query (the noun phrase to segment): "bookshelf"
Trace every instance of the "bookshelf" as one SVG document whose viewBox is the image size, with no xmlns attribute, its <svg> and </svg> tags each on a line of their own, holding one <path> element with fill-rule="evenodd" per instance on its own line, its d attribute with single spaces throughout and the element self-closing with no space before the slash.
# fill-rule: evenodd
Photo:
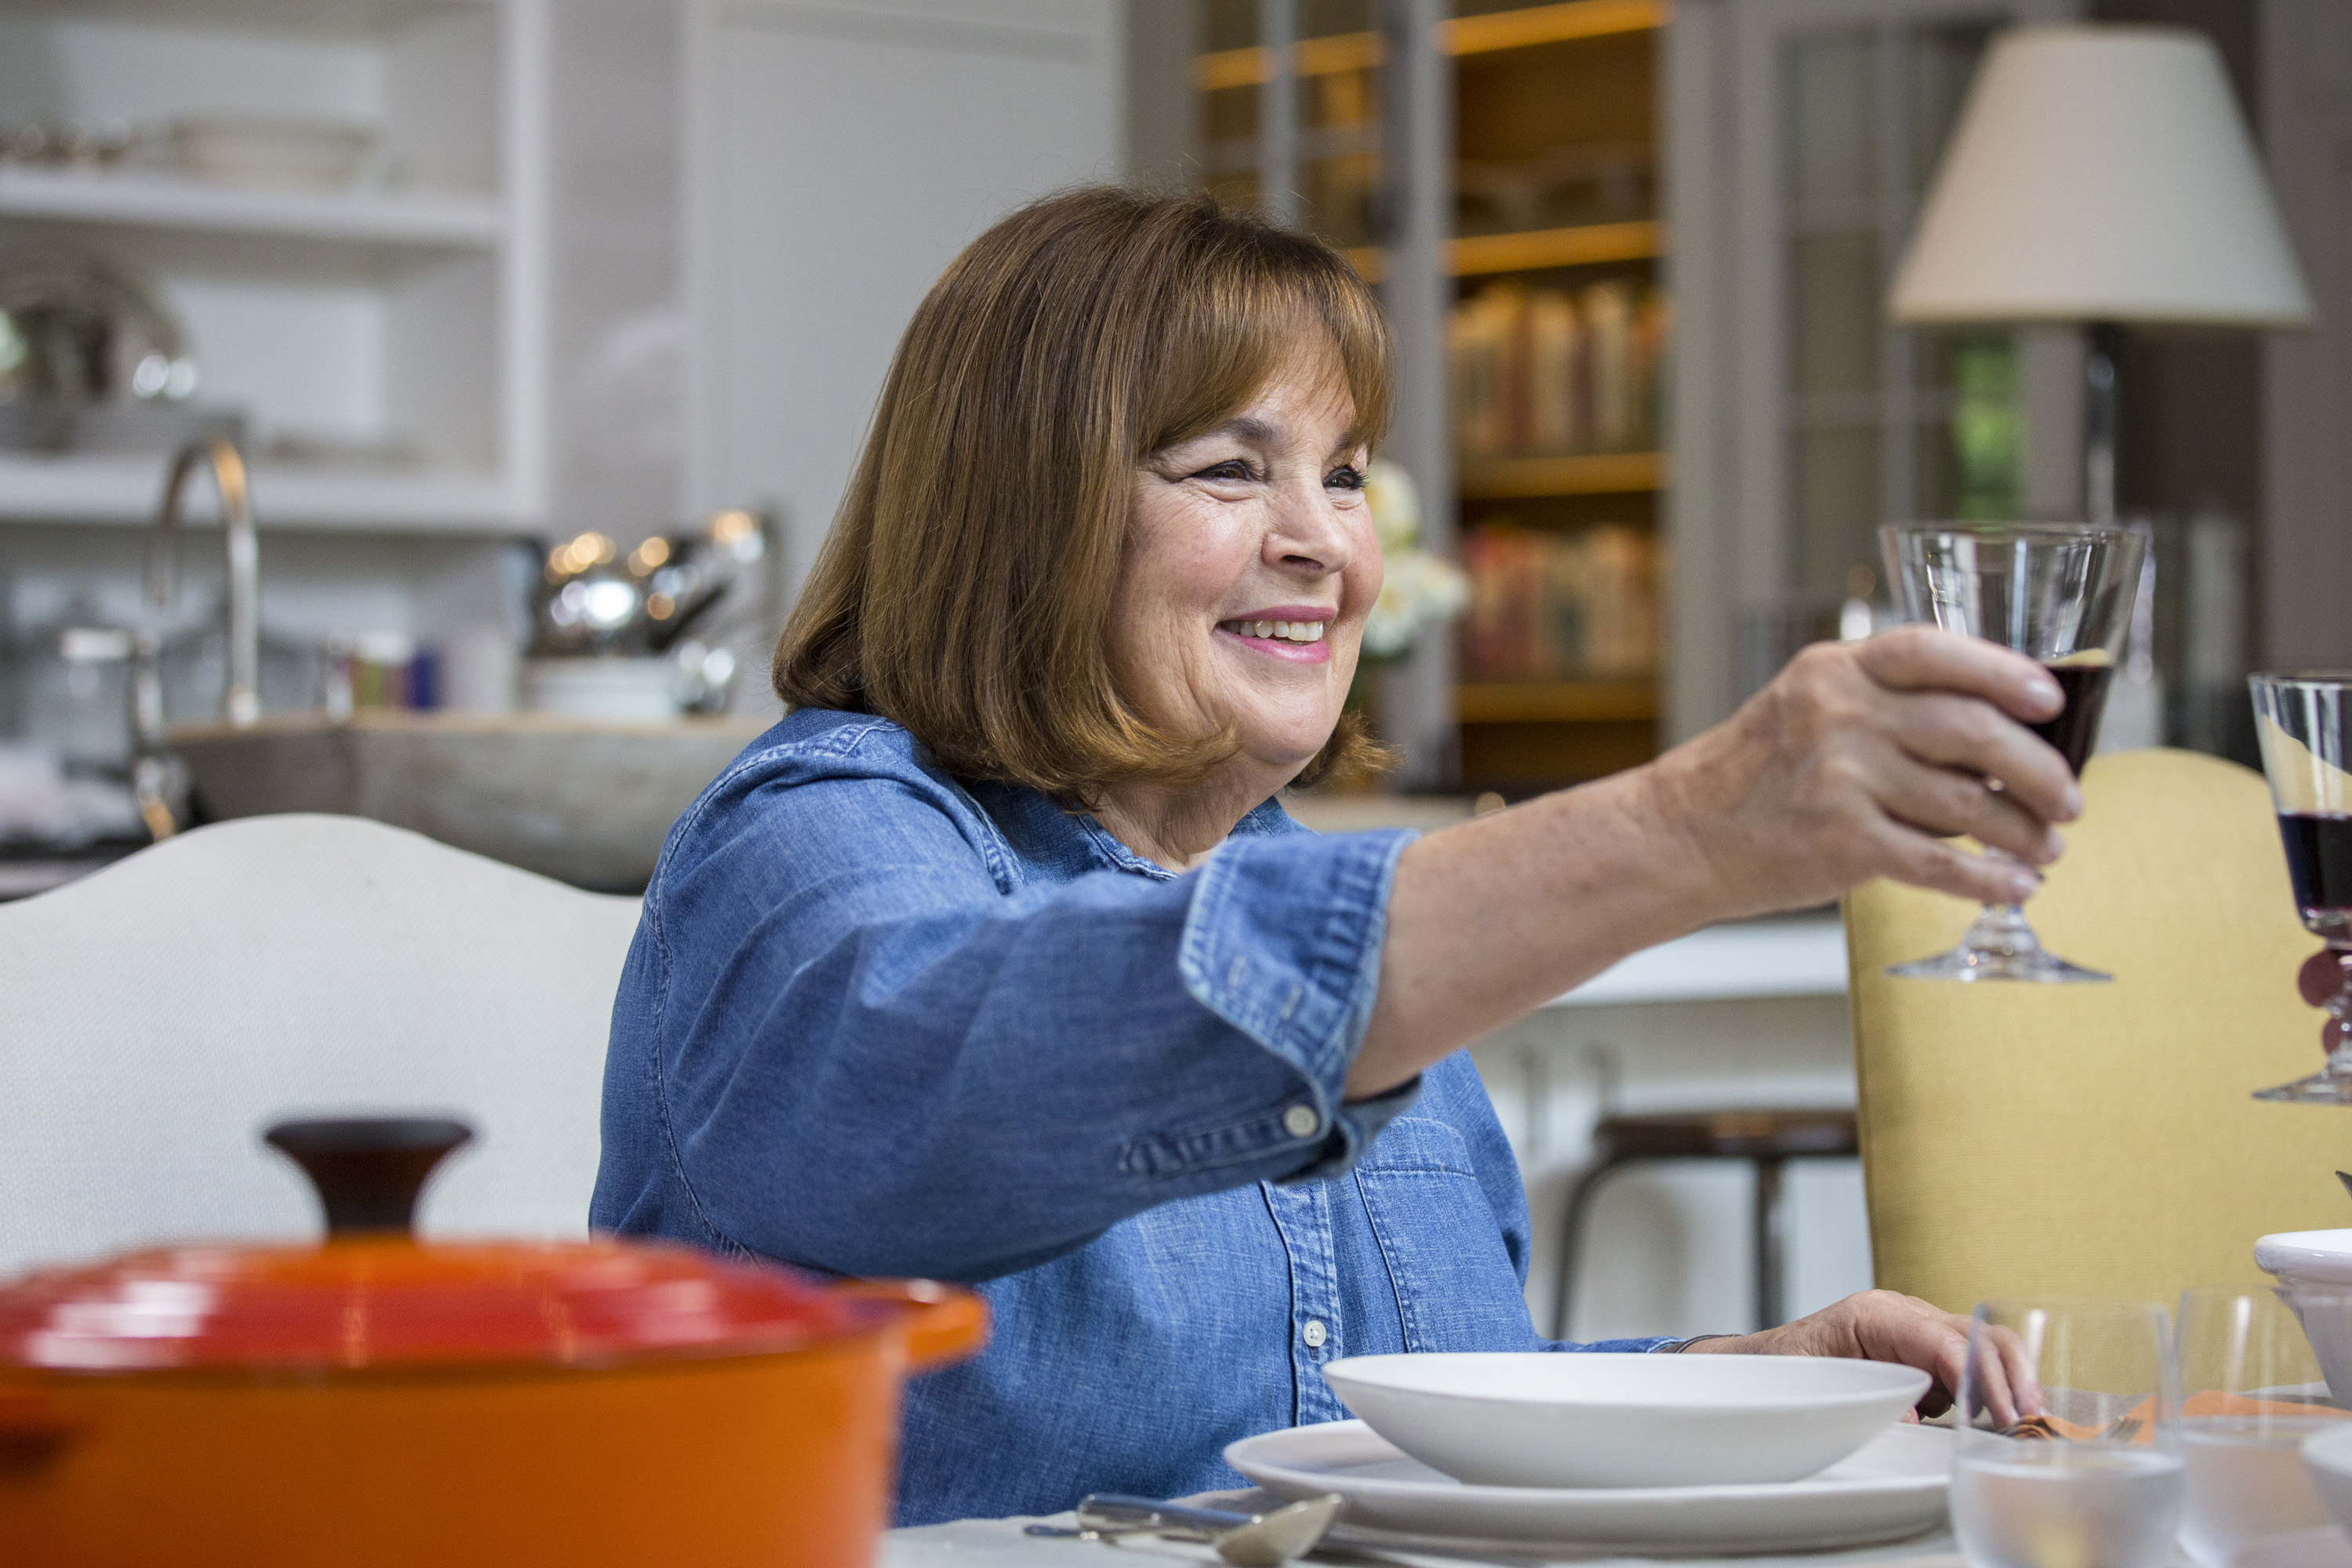
<svg viewBox="0 0 2352 1568">
<path fill-rule="evenodd" d="M 1429 689 L 1450 700 L 1460 788 L 1524 795 L 1635 764 L 1654 754 L 1659 721 L 1656 518 L 1670 473 L 1657 408 L 1666 318 L 1656 276 L 1671 239 L 1658 199 L 1657 65 L 1665 0 L 1574 0 L 1442 16 L 1432 29 L 1435 53 L 1452 78 L 1452 153 L 1444 197 L 1452 223 L 1433 250 L 1388 252 L 1374 216 L 1391 196 L 1381 164 L 1384 43 L 1367 4 L 1298 5 L 1297 18 L 1328 29 L 1290 46 L 1288 83 L 1277 83 L 1276 53 L 1258 45 L 1256 0 L 1200 0 L 1191 74 L 1202 181 L 1228 204 L 1264 205 L 1269 142 L 1262 112 L 1287 96 L 1297 106 L 1290 142 L 1297 222 L 1343 248 L 1362 277 L 1386 284 L 1391 265 L 1435 266 L 1452 310 L 1447 340 L 1453 489 L 1433 510 L 1458 517 L 1461 556 L 1478 580 L 1486 623 L 1461 634 L 1457 680 Z M 1563 601 L 1580 592 L 1611 599 L 1590 606 Z M 1513 604 L 1494 613 L 1497 592 L 1536 601 Z"/>
</svg>

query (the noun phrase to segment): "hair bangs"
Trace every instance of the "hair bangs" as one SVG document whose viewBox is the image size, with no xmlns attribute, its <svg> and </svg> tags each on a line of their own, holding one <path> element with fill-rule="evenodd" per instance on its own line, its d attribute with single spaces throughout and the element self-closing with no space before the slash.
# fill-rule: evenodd
<svg viewBox="0 0 2352 1568">
<path fill-rule="evenodd" d="M 1353 411 L 1350 437 L 1369 448 L 1385 436 L 1391 403 L 1391 350 L 1386 324 L 1370 286 L 1328 246 L 1280 231 L 1264 228 L 1199 236 L 1202 254 L 1172 277 L 1138 382 L 1134 432 L 1139 458 L 1224 424 L 1268 384 L 1297 368 L 1302 352 L 1328 357 L 1329 372 L 1349 396 Z"/>
</svg>

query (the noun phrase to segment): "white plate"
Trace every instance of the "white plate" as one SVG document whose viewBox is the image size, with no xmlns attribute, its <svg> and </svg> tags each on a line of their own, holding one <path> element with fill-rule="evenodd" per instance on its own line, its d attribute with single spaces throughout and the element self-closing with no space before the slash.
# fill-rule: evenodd
<svg viewBox="0 0 2352 1568">
<path fill-rule="evenodd" d="M 1348 1499 L 1347 1525 L 1470 1542 L 1646 1551 L 1787 1551 L 1834 1548 L 1902 1539 L 1944 1522 L 1953 1435 L 1943 1427 L 1895 1426 L 1847 1459 L 1807 1479 L 1786 1483 L 1641 1489 L 1540 1489 L 1465 1485 L 1406 1456 L 1359 1420 L 1279 1430 L 1241 1440 L 1225 1448 L 1226 1461 L 1262 1488 L 1287 1500 L 1336 1492 Z"/>
<path fill-rule="evenodd" d="M 2340 1526 L 2325 1526 L 2265 1538 L 2247 1544 L 2229 1558 L 2229 1568 L 2352 1568 L 2352 1542 Z"/>
</svg>

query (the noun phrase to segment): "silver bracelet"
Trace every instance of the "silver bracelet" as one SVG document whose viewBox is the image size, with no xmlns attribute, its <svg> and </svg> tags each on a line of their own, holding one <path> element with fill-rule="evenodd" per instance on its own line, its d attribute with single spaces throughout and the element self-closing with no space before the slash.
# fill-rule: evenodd
<svg viewBox="0 0 2352 1568">
<path fill-rule="evenodd" d="M 1692 1336 L 1665 1343 L 1654 1348 L 1653 1353 L 1681 1353 L 1696 1343 L 1708 1341 L 1740 1337 L 1734 1333 L 1708 1333 Z"/>
</svg>

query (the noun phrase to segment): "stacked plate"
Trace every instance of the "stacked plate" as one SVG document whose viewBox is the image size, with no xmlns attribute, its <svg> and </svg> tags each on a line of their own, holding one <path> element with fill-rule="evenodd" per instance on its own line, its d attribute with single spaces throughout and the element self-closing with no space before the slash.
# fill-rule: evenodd
<svg viewBox="0 0 2352 1568">
<path fill-rule="evenodd" d="M 1897 1424 L 1927 1385 L 1926 1373 L 1884 1363 L 1803 1357 L 1508 1353 L 1378 1356 L 1340 1360 L 1325 1368 L 1326 1381 L 1360 1420 L 1286 1429 L 1245 1439 L 1226 1448 L 1227 1461 L 1264 1489 L 1288 1500 L 1339 1492 L 1353 1532 L 1387 1532 L 1397 1546 L 1689 1552 L 1824 1550 L 1901 1539 L 1943 1522 L 1952 1436 L 1944 1429 Z"/>
</svg>

